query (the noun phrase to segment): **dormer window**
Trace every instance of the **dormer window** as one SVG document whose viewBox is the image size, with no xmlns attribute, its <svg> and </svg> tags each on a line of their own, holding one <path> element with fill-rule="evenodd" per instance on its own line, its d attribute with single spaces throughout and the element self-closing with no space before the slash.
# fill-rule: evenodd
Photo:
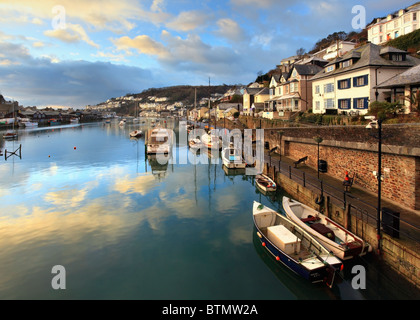
<svg viewBox="0 0 420 320">
<path fill-rule="evenodd" d="M 405 54 L 397 53 L 399 54 L 395 53 L 392 53 L 394 54 L 390 54 L 390 58 L 391 58 L 390 60 L 398 62 L 401 61 L 406 61 L 406 56 Z"/>
<path fill-rule="evenodd" d="M 345 68 L 350 66 L 351 64 L 351 60 L 345 60 L 347 61 L 343 61 L 342 64 L 342 68 Z"/>
<path fill-rule="evenodd" d="M 328 73 L 334 71 L 334 65 L 330 65 L 332 66 L 328 66 L 326 69 L 327 74 Z"/>
</svg>

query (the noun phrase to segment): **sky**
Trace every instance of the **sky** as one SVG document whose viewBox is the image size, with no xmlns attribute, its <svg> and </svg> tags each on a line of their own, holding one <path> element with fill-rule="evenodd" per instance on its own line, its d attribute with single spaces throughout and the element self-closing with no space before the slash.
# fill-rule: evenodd
<svg viewBox="0 0 420 320">
<path fill-rule="evenodd" d="M 296 54 L 297 48 L 312 50 L 316 42 L 334 32 L 343 31 L 361 31 L 353 29 L 352 22 L 357 14 L 351 11 L 355 5 L 363 6 L 366 13 L 366 23 L 412 4 L 417 1 L 393 0 L 325 0 L 321 1 L 307 0 L 202 0 L 84 0 L 0 0 L 0 93 L 8 99 L 17 101 L 24 106 L 62 106 L 78 108 L 95 104 L 130 93 L 139 93 L 146 89 L 178 85 L 208 85 L 209 76 L 213 85 L 228 84 L 247 84 L 254 81 L 259 71 L 266 72 L 275 68 L 283 59 Z"/>
</svg>

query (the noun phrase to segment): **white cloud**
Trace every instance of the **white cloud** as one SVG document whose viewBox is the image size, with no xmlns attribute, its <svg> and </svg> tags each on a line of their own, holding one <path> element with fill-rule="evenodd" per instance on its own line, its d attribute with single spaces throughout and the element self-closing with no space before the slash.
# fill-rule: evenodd
<svg viewBox="0 0 420 320">
<path fill-rule="evenodd" d="M 166 28 L 167 27 L 173 30 L 180 31 L 191 31 L 205 25 L 210 21 L 211 17 L 206 13 L 199 11 L 183 11 L 175 18 L 166 24 Z"/>
<path fill-rule="evenodd" d="M 216 34 L 217 34 L 222 37 L 226 38 L 233 41 L 240 41 L 244 40 L 245 36 L 245 34 L 243 30 L 236 21 L 233 20 L 228 18 L 222 18 L 224 19 L 219 19 L 216 23 L 219 29 L 217 30 Z"/>
<path fill-rule="evenodd" d="M 69 43 L 73 43 L 83 41 L 92 46 L 99 49 L 99 45 L 90 39 L 86 32 L 82 26 L 77 24 L 66 23 L 66 27 L 63 29 L 58 28 L 56 29 L 44 31 L 44 35 L 50 37 L 55 38 L 61 41 Z"/>
</svg>

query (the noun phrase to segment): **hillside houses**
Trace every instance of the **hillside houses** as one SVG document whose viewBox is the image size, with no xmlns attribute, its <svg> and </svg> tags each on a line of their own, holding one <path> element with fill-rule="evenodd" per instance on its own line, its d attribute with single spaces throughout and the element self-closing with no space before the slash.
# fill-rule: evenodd
<svg viewBox="0 0 420 320">
<path fill-rule="evenodd" d="M 420 88 L 418 72 L 418 67 L 420 60 L 412 56 L 406 51 L 401 50 L 388 46 L 383 46 L 369 42 L 362 46 L 346 41 L 336 41 L 326 48 L 311 55 L 298 56 L 282 59 L 266 88 L 253 84 L 245 88 L 243 96 L 243 114 L 272 119 L 291 119 L 295 114 L 308 111 L 320 114 L 334 114 L 363 115 L 368 112 L 370 103 L 377 101 L 400 102 L 404 107 L 404 112 L 409 113 L 418 107 L 411 107 L 418 99 Z M 404 15 L 409 14 L 412 23 L 417 17 L 416 10 L 420 10 L 420 4 L 399 13 L 400 19 L 404 19 Z M 386 20 L 391 21 L 393 16 L 389 16 Z"/>
</svg>

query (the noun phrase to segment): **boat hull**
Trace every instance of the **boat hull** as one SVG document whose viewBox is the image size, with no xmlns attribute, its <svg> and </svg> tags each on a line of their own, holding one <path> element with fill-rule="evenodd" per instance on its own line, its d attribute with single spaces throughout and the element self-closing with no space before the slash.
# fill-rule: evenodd
<svg viewBox="0 0 420 320">
<path fill-rule="evenodd" d="M 256 231 L 261 244 L 274 258 L 276 262 L 281 263 L 290 270 L 296 274 L 313 283 L 324 282 L 329 275 L 329 270 L 325 267 L 318 269 L 313 270 L 309 270 L 304 267 L 289 256 L 280 250 L 266 237 L 256 225 L 254 219 L 254 227 Z"/>
<path fill-rule="evenodd" d="M 349 231 L 340 226 L 317 211 L 295 201 L 293 202 L 302 206 L 307 210 L 311 212 L 313 217 L 318 217 L 322 223 L 333 226 L 338 230 L 347 234 L 347 237 L 352 237 L 354 241 L 342 245 L 330 239 L 318 232 L 316 228 L 312 227 L 295 214 L 290 207 L 291 199 L 283 196 L 283 207 L 287 217 L 313 236 L 326 248 L 334 253 L 334 255 L 343 260 L 349 260 L 358 256 L 362 256 L 366 254 L 370 251 L 370 245 Z M 341 238 L 345 238 L 343 235 Z"/>
<path fill-rule="evenodd" d="M 277 186 L 275 182 L 267 176 L 263 175 L 260 175 L 256 177 L 256 184 L 259 189 L 265 192 L 274 192 L 277 190 Z"/>
</svg>

